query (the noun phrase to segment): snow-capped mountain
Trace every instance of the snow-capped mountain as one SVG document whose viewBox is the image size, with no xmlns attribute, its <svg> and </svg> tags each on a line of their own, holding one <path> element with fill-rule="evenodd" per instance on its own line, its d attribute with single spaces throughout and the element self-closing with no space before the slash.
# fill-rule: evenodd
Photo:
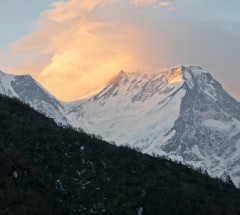
<svg viewBox="0 0 240 215">
<path fill-rule="evenodd" d="M 120 145 L 127 145 L 138 148 L 144 153 L 159 155 L 164 155 L 170 158 L 207 171 L 211 176 L 226 178 L 229 174 L 236 186 L 240 187 L 240 103 L 230 96 L 212 76 L 201 68 L 196 66 L 178 66 L 167 71 L 147 73 L 141 72 L 127 73 L 122 71 L 108 83 L 102 91 L 89 98 L 70 103 L 61 103 L 47 92 L 29 76 L 13 76 L 0 73 L 0 92 L 9 96 L 15 96 L 28 103 L 37 110 L 53 118 L 58 122 L 65 122 L 77 128 L 81 128 L 87 132 L 102 136 L 105 140 Z"/>
<path fill-rule="evenodd" d="M 165 155 L 171 158 L 207 171 L 214 177 L 224 177 L 230 175 L 235 184 L 239 186 L 240 178 L 240 104 L 228 94 L 216 80 L 208 73 L 199 67 L 193 66 L 179 66 L 168 71 L 153 73 L 126 73 L 122 71 L 99 93 L 89 99 L 80 101 L 67 110 L 66 115 L 69 120 L 74 127 L 81 127 L 87 132 L 101 135 L 105 140 L 114 142 L 118 145 L 123 145 L 127 144 L 133 147 L 137 147 L 144 153 L 160 155 Z"/>
<path fill-rule="evenodd" d="M 0 71 L 0 93 L 10 97 L 14 97 L 19 99 L 25 103 L 29 104 L 33 108 L 38 111 L 45 114 L 47 116 L 54 119 L 58 123 L 66 125 L 67 121 L 66 117 L 62 113 L 63 107 L 61 103 L 48 92 L 38 83 L 29 75 L 14 75 L 5 73 Z"/>
</svg>

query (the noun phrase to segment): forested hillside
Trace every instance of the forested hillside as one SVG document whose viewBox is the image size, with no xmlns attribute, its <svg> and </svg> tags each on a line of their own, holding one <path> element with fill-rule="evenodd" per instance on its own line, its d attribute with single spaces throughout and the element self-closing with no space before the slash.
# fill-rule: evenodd
<svg viewBox="0 0 240 215">
<path fill-rule="evenodd" d="M 82 132 L 77 132 L 70 128 L 63 128 L 56 125 L 54 121 L 36 112 L 29 107 L 16 100 L 0 96 L 0 214 L 95 214 L 119 215 L 132 214 L 146 215 L 163 214 L 179 215 L 194 214 L 240 214 L 240 191 L 230 184 L 224 183 L 217 179 L 213 179 L 209 177 L 180 164 L 175 163 L 162 158 L 157 158 L 146 155 L 125 147 L 117 147 Z"/>
</svg>

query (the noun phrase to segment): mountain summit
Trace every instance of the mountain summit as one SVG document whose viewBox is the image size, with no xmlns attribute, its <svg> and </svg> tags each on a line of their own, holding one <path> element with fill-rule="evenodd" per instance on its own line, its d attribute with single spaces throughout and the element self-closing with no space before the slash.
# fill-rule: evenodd
<svg viewBox="0 0 240 215">
<path fill-rule="evenodd" d="M 129 73 L 121 72 L 99 93 L 88 100 L 83 101 L 70 108 L 66 115 L 73 126 L 82 128 L 87 132 L 101 135 L 105 140 L 114 142 L 118 145 L 128 145 L 138 148 L 144 153 L 169 156 L 172 159 L 194 166 L 208 172 L 215 177 L 224 177 L 229 174 L 236 185 L 239 186 L 240 180 L 240 169 L 238 164 L 240 163 L 240 104 L 226 92 L 220 84 L 207 72 L 199 66 L 179 66 L 163 72 L 149 73 Z"/>
<path fill-rule="evenodd" d="M 81 128 L 87 132 L 102 136 L 106 140 L 119 145 L 128 145 L 139 149 L 144 153 L 162 155 L 206 171 L 214 177 L 219 177 L 226 178 L 229 174 L 236 186 L 240 187 L 240 103 L 230 96 L 216 80 L 207 72 L 197 66 L 186 65 L 177 67 L 161 72 L 151 72 L 153 73 L 139 72 L 129 73 L 122 71 L 109 82 L 103 90 L 90 98 L 67 104 L 58 102 L 62 108 L 59 112 L 66 121 L 68 123 L 74 127 Z M 52 117 L 59 122 L 57 115 Z M 42 112 L 50 113 L 45 108 Z M 34 92 L 35 88 L 31 91 Z"/>
</svg>

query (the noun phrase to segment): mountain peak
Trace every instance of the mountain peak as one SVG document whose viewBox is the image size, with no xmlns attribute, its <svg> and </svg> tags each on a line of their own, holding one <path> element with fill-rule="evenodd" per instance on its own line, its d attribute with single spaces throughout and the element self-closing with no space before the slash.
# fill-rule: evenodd
<svg viewBox="0 0 240 215">
<path fill-rule="evenodd" d="M 182 82 L 184 81 L 183 74 L 183 66 L 177 66 L 179 67 L 175 67 L 171 69 L 167 79 L 169 84 L 177 83 Z"/>
<path fill-rule="evenodd" d="M 183 72 L 187 72 L 191 71 L 195 73 L 199 72 L 204 73 L 209 73 L 207 72 L 200 66 L 188 64 L 184 64 L 186 65 L 180 65 L 173 67 L 168 70 L 172 71 L 181 70 Z"/>
<path fill-rule="evenodd" d="M 189 69 L 195 71 L 200 71 L 205 72 L 201 66 L 187 64 L 185 65 L 183 65 L 181 66 L 183 70 L 188 70 Z"/>
<path fill-rule="evenodd" d="M 120 70 L 119 74 L 117 75 L 124 75 L 125 73 L 125 71 L 124 70 Z"/>
<path fill-rule="evenodd" d="M 213 79 L 211 75 L 209 73 L 202 69 L 202 67 L 193 65 L 180 65 L 171 69 L 170 70 L 168 76 L 168 83 L 171 84 L 181 83 L 185 82 L 190 88 L 194 88 L 194 83 L 197 84 L 195 83 L 201 84 L 202 81 L 211 80 Z"/>
<path fill-rule="evenodd" d="M 195 74 L 209 73 L 202 69 L 202 67 L 195 65 L 185 64 L 187 65 L 180 65 L 170 68 L 166 70 L 154 71 L 147 71 L 143 70 L 129 71 L 120 70 L 120 72 L 115 75 L 111 82 L 114 80 L 116 81 L 117 80 L 128 77 L 133 76 L 147 77 L 151 78 L 151 76 L 156 76 L 160 74 L 158 73 L 165 73 L 169 75 L 170 79 L 174 78 L 172 77 L 182 75 L 182 76 L 184 80 L 186 75 L 190 73 Z"/>
<path fill-rule="evenodd" d="M 45 113 L 46 116 L 56 119 L 56 121 L 63 124 L 67 124 L 66 118 L 62 114 L 62 104 L 56 99 L 36 81 L 29 75 L 18 75 L 10 74 L 0 71 L 0 93 L 8 96 L 17 98 L 24 102 L 28 104 L 37 111 Z"/>
</svg>

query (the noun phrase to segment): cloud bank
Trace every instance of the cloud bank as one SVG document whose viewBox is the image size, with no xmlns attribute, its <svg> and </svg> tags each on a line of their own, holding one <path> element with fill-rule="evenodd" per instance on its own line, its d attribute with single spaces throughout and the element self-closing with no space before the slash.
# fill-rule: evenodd
<svg viewBox="0 0 240 215">
<path fill-rule="evenodd" d="M 70 0 L 55 2 L 50 9 L 44 12 L 34 26 L 32 33 L 22 38 L 13 44 L 11 52 L 6 55 L 10 59 L 7 64 L 13 67 L 8 67 L 7 71 L 18 73 L 28 73 L 34 76 L 38 81 L 58 98 L 65 101 L 74 100 L 88 94 L 91 90 L 99 87 L 122 69 L 127 70 L 145 69 L 154 70 L 166 66 L 173 66 L 181 64 L 198 64 L 212 71 L 222 71 L 219 77 L 228 81 L 229 75 L 223 72 L 229 69 L 233 70 L 236 65 L 240 67 L 238 57 L 238 50 L 240 50 L 240 42 L 239 37 L 225 34 L 216 25 L 196 22 L 180 21 L 177 17 L 173 19 L 159 18 L 160 13 L 175 13 L 176 1 L 142 0 Z M 229 58 L 231 55 L 231 65 L 224 64 L 222 60 Z"/>
</svg>

